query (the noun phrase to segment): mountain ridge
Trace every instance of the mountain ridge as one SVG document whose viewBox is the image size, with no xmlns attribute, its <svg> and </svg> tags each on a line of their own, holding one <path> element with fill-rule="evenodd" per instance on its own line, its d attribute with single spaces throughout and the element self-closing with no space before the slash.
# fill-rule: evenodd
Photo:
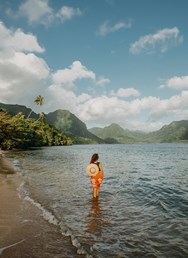
<svg viewBox="0 0 188 258">
<path fill-rule="evenodd" d="M 160 129 L 156 131 L 147 133 L 138 130 L 134 131 L 122 128 L 119 124 L 113 123 L 103 128 L 98 127 L 94 127 L 88 130 L 86 124 L 73 114 L 67 110 L 58 109 L 45 115 L 45 119 L 49 124 L 54 126 L 60 131 L 64 132 L 75 139 L 75 143 L 109 143 L 113 144 L 116 143 L 120 144 L 127 143 L 129 144 L 134 143 L 155 143 L 184 141 L 188 141 L 188 120 L 173 121 L 169 125 L 165 125 Z M 37 114 L 33 111 L 31 114 L 32 109 L 28 108 L 24 105 L 12 104 L 6 104 L 0 103 L 0 109 L 5 109 L 11 116 L 15 115 L 19 112 L 21 112 L 27 117 L 31 113 L 30 117 L 37 119 L 39 118 L 39 114 Z"/>
<path fill-rule="evenodd" d="M 93 133 L 89 132 L 84 122 L 83 122 L 68 110 L 63 110 L 59 109 L 44 115 L 47 123 L 56 127 L 60 132 L 64 132 L 66 135 L 70 136 L 74 139 L 74 143 L 104 143 L 104 140 L 103 140 L 97 136 L 92 134 Z M 0 103 L 0 109 L 4 110 L 10 114 L 12 116 L 16 115 L 17 113 L 22 112 L 27 119 L 30 113 L 30 118 L 39 119 L 40 115 L 35 113 L 32 109 L 25 107 L 27 106 L 16 104 L 8 104 Z"/>
<path fill-rule="evenodd" d="M 170 125 L 165 125 L 160 129 L 156 131 L 147 133 L 140 131 L 131 131 L 127 129 L 124 129 L 117 124 L 113 123 L 108 126 L 106 126 L 103 128 L 96 127 L 89 129 L 89 131 L 105 140 L 106 141 L 110 140 L 111 142 L 122 143 L 154 143 L 171 142 L 184 141 L 188 141 L 188 120 L 182 120 L 178 121 L 174 121 L 169 124 Z"/>
</svg>

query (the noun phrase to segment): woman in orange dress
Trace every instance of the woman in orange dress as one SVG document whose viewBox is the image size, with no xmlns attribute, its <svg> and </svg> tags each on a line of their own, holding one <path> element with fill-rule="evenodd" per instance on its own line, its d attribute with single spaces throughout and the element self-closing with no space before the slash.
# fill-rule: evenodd
<svg viewBox="0 0 188 258">
<path fill-rule="evenodd" d="M 103 166 L 102 165 L 99 161 L 98 163 L 99 155 L 96 153 L 94 153 L 91 158 L 90 164 L 92 164 L 92 163 L 97 165 L 99 169 L 98 173 L 94 176 L 91 176 L 90 181 L 92 185 L 93 189 L 93 197 L 95 198 L 99 196 L 99 194 L 100 186 L 104 178 Z"/>
</svg>

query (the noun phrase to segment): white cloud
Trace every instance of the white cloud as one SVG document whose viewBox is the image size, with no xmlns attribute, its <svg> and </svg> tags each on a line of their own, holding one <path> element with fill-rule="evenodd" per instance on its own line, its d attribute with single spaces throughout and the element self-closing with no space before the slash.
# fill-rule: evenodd
<svg viewBox="0 0 188 258">
<path fill-rule="evenodd" d="M 92 126 L 99 124 L 104 125 L 109 123 L 116 122 L 129 128 L 134 129 L 141 129 L 145 131 L 156 130 L 160 128 L 169 119 L 180 120 L 177 118 L 184 119 L 188 119 L 188 91 L 184 91 L 179 95 L 174 96 L 168 99 L 162 99 L 155 97 L 151 96 L 142 98 L 138 98 L 131 101 L 126 101 L 117 97 L 102 96 L 88 99 L 86 102 L 81 105 L 77 106 L 76 114 L 80 117 L 81 120 L 86 122 Z M 133 124 L 138 124 L 143 125 L 139 128 L 137 127 L 133 128 Z M 178 115 L 181 113 L 181 116 Z"/>
<path fill-rule="evenodd" d="M 16 52 L 14 56 L 12 56 L 11 60 L 6 60 L 11 64 L 15 65 L 16 67 L 24 72 L 26 72 L 32 74 L 38 78 L 38 80 L 45 79 L 49 76 L 49 69 L 46 63 L 43 59 L 38 57 L 32 53 L 28 54 L 20 53 L 21 52 Z"/>
<path fill-rule="evenodd" d="M 157 31 L 155 34 L 151 34 L 144 36 L 140 37 L 140 39 L 132 44 L 130 47 L 130 52 L 133 54 L 138 54 L 142 52 L 149 53 L 149 54 L 154 52 L 158 50 L 161 52 L 165 52 L 167 51 L 169 47 L 174 46 L 182 42 L 183 41 L 183 37 L 180 34 L 180 32 L 178 28 L 176 27 L 172 28 L 166 28 L 162 30 Z"/>
<path fill-rule="evenodd" d="M 91 80 L 92 85 L 103 84 L 110 81 L 103 76 L 97 80 L 94 71 L 90 70 L 79 61 L 75 61 L 67 68 L 51 73 L 50 69 L 44 59 L 38 57 L 34 52 L 40 52 L 45 50 L 40 45 L 34 35 L 25 33 L 19 29 L 15 30 L 7 29 L 3 23 L 0 23 L 0 102 L 22 104 L 33 108 L 33 101 L 36 96 L 40 94 L 44 97 L 46 103 L 43 108 L 43 112 L 50 112 L 59 109 L 68 109 L 88 125 L 91 124 L 96 126 L 100 124 L 105 125 L 115 122 L 130 129 L 154 130 L 160 128 L 169 117 L 175 120 L 184 119 L 188 119 L 188 90 L 184 90 L 178 95 L 173 96 L 168 99 L 162 99 L 151 96 L 141 98 L 138 91 L 133 88 L 121 88 L 114 92 L 109 92 L 109 94 L 99 96 L 96 92 L 92 95 L 86 93 L 88 89 L 85 88 L 85 93 L 81 93 L 77 94 L 70 90 L 70 88 L 66 89 L 64 85 L 72 86 L 76 85 L 77 80 L 87 79 Z M 180 77 L 173 77 L 165 82 L 167 86 L 172 88 L 177 87 L 182 89 L 187 87 L 187 75 Z M 129 96 L 135 97 L 133 100 L 121 98 Z"/>
<path fill-rule="evenodd" d="M 81 16 L 83 14 L 82 13 L 79 8 L 75 8 L 67 6 L 63 6 L 58 10 L 56 11 L 49 6 L 49 0 L 24 0 L 26 1 L 21 4 L 20 5 L 18 11 L 16 12 L 10 9 L 7 10 L 7 14 L 11 17 L 19 18 L 20 17 L 24 17 L 29 21 L 27 22 L 31 25 L 41 24 L 47 27 L 56 21 L 61 21 L 62 23 L 68 20 L 70 20 L 77 16 Z"/>
<path fill-rule="evenodd" d="M 80 61 L 74 61 L 70 67 L 61 70 L 57 70 L 52 76 L 53 82 L 56 84 L 61 84 L 68 88 L 71 88 L 75 86 L 75 81 L 88 78 L 88 79 L 95 80 L 96 78 L 95 74 L 94 72 L 89 70 L 84 66 L 82 65 Z"/>
<path fill-rule="evenodd" d="M 36 37 L 30 34 L 26 34 L 18 28 L 15 32 L 14 30 L 7 29 L 3 23 L 0 23 L 0 67 L 0 102 L 19 103 L 24 100 L 24 103 L 29 103 L 26 101 L 29 101 L 37 91 L 44 87 L 46 82 L 49 78 L 49 68 L 45 61 L 41 58 L 37 57 L 33 52 L 40 52 L 44 51 L 37 41 Z"/>
<path fill-rule="evenodd" d="M 119 22 L 111 26 L 109 23 L 109 21 L 107 21 L 103 23 L 100 27 L 97 33 L 98 35 L 102 36 L 106 36 L 107 34 L 115 32 L 121 29 L 126 29 L 131 27 L 132 25 L 133 24 L 129 21 L 128 23 L 123 22 Z"/>
<path fill-rule="evenodd" d="M 175 76 L 171 78 L 166 81 L 165 84 L 161 85 L 160 84 L 160 88 L 168 87 L 168 88 L 180 90 L 184 89 L 188 89 L 188 76 L 183 76 L 179 77 Z"/>
<path fill-rule="evenodd" d="M 38 93 L 44 92 L 44 89 L 49 78 L 49 69 L 47 65 L 44 60 L 39 58 L 35 55 L 31 53 L 27 54 L 19 52 L 15 52 L 13 56 L 5 59 L 0 58 L 0 76 L 1 80 L 0 87 L 0 102 L 10 103 L 14 103 L 21 104 L 19 103 L 26 104 L 30 106 L 30 100 L 34 98 L 34 96 L 40 94 Z"/>
<path fill-rule="evenodd" d="M 18 13 L 19 16 L 22 16 L 27 18 L 29 23 L 32 24 L 38 23 L 41 24 L 46 25 L 50 24 L 53 20 L 54 18 L 54 14 L 52 8 L 50 8 L 48 4 L 48 0 L 26 0 L 25 2 L 20 5 Z"/>
<path fill-rule="evenodd" d="M 110 94 L 115 95 L 119 97 L 127 97 L 131 96 L 138 97 L 140 95 L 139 91 L 133 88 L 119 88 L 116 93 L 114 91 Z"/>
<path fill-rule="evenodd" d="M 98 85 L 103 86 L 111 82 L 110 81 L 109 79 L 104 77 L 103 75 L 101 78 L 100 76 L 96 83 Z"/>
<path fill-rule="evenodd" d="M 52 84 L 54 85 L 49 86 L 46 92 L 46 98 L 48 105 L 48 111 L 50 111 L 55 110 L 60 108 L 63 109 L 67 109 L 75 114 L 77 114 L 77 110 L 79 105 L 81 105 L 91 98 L 91 96 L 87 94 L 83 93 L 77 96 L 76 97 L 75 93 L 66 89 L 62 88 L 58 85 Z"/>
<path fill-rule="evenodd" d="M 82 15 L 82 13 L 79 8 L 74 9 L 74 8 L 67 6 L 63 6 L 58 12 L 56 15 L 56 17 L 60 19 L 62 21 L 60 22 L 65 22 L 67 20 L 71 20 L 74 16 L 78 16 Z"/>
<path fill-rule="evenodd" d="M 151 112 L 151 118 L 154 119 L 160 119 L 167 116 L 172 115 L 178 118 L 179 116 L 177 115 L 181 112 L 186 111 L 187 113 L 188 107 L 188 91 L 182 91 L 180 95 L 176 95 L 171 97 L 171 98 L 163 100 L 160 100 L 159 104 L 154 106 L 154 107 Z M 187 118 L 188 120 L 188 117 Z"/>
<path fill-rule="evenodd" d="M 44 52 L 44 48 L 41 47 L 37 41 L 36 37 L 33 35 L 24 33 L 21 29 L 13 30 L 7 29 L 3 23 L 1 21 L 0 24 L 0 39 L 1 37 L 0 44 L 0 49 L 11 51 L 12 50 L 17 51 L 36 52 Z"/>
</svg>

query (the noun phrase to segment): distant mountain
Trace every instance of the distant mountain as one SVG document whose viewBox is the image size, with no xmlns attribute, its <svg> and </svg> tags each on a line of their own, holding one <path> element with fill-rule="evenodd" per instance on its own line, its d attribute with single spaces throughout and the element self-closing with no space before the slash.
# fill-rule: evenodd
<svg viewBox="0 0 188 258">
<path fill-rule="evenodd" d="M 183 120 L 179 121 L 175 121 L 171 123 L 168 125 L 163 126 L 160 130 L 153 132 L 148 133 L 145 139 L 148 142 L 171 142 L 184 141 L 188 141 L 188 120 Z"/>
<path fill-rule="evenodd" d="M 188 141 L 188 120 L 183 120 L 181 121 L 175 121 L 168 125 L 163 126 L 160 130 L 154 132 L 146 133 L 138 131 L 130 131 L 126 129 L 121 128 L 119 125 L 115 124 L 114 123 L 106 127 L 102 128 L 95 127 L 88 130 L 92 133 L 103 139 L 107 142 L 112 143 L 153 143 L 158 142 L 160 143 L 165 142 L 169 142 Z"/>
<path fill-rule="evenodd" d="M 95 127 L 88 130 L 85 124 L 73 114 L 66 110 L 58 110 L 46 114 L 46 120 L 49 124 L 53 125 L 60 131 L 62 131 L 73 138 L 75 143 L 153 143 L 158 142 L 160 143 L 165 142 L 169 142 L 188 141 L 188 120 L 176 121 L 164 126 L 159 130 L 154 132 L 146 133 L 138 131 L 132 131 L 125 129 L 114 123 L 110 125 L 103 128 Z M 21 105 L 6 104 L 0 103 L 0 111 L 1 109 L 5 110 L 12 115 L 16 115 L 17 113 L 22 112 L 27 118 L 31 110 L 31 109 Z M 30 117 L 33 118 L 38 119 L 39 115 L 34 112 L 32 112 Z"/>
<path fill-rule="evenodd" d="M 144 138 L 146 134 L 142 132 L 136 131 L 135 132 L 124 129 L 117 124 L 115 123 L 103 128 L 96 127 L 89 129 L 90 132 L 105 140 L 106 142 L 111 143 L 135 143 L 142 142 L 143 140 L 143 136 Z"/>
<path fill-rule="evenodd" d="M 70 112 L 66 110 L 56 110 L 56 111 L 46 114 L 46 121 L 51 125 L 55 126 L 59 131 L 63 131 L 65 134 L 70 136 L 74 139 L 74 143 L 104 143 L 104 140 L 101 139 L 95 135 L 88 131 L 86 125 L 73 114 Z M 25 115 L 26 119 L 32 110 L 22 105 L 12 104 L 6 104 L 0 103 L 0 109 L 4 110 L 13 116 L 20 112 L 21 112 Z M 39 115 L 34 112 L 32 112 L 30 116 L 30 118 L 38 119 Z"/>
<path fill-rule="evenodd" d="M 69 135 L 73 137 L 79 137 L 93 140 L 94 141 L 97 143 L 104 143 L 104 141 L 95 135 L 88 131 L 86 125 L 79 119 L 73 114 L 67 110 L 57 110 L 55 111 L 50 113 L 46 115 L 46 120 L 49 124 L 53 125 L 60 131 L 62 131 Z"/>
</svg>

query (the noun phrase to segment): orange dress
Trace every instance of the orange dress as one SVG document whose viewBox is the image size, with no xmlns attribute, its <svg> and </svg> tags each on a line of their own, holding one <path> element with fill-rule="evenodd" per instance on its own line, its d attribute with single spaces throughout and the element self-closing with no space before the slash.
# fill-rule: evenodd
<svg viewBox="0 0 188 258">
<path fill-rule="evenodd" d="M 100 186 L 103 180 L 103 176 L 100 170 L 99 171 L 97 174 L 98 175 L 92 176 L 91 175 L 90 181 L 94 189 L 95 188 L 97 189 L 100 188 Z M 99 166 L 97 163 L 96 164 Z"/>
</svg>

